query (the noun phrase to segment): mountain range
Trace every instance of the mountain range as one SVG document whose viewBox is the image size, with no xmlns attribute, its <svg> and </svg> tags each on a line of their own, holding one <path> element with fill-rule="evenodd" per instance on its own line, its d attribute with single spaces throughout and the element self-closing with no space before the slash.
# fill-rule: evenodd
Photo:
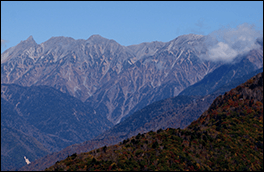
<svg viewBox="0 0 264 172">
<path fill-rule="evenodd" d="M 149 103 L 176 95 L 186 87 L 202 79 L 205 75 L 213 70 L 221 64 L 202 60 L 198 57 L 199 52 L 191 44 L 197 44 L 202 41 L 203 36 L 195 35 L 187 35 L 181 36 L 167 43 L 156 42 L 148 43 L 125 47 L 112 40 L 105 39 L 98 35 L 94 35 L 86 40 L 76 40 L 66 37 L 53 37 L 47 41 L 38 45 L 34 40 L 32 36 L 26 40 L 11 48 L 2 53 L 1 58 L 1 83 L 9 84 L 14 83 L 22 86 L 45 85 L 53 87 L 65 93 L 68 93 L 84 102 L 90 103 L 94 107 L 101 110 L 104 115 L 114 124 L 120 122 L 121 118 L 133 112 L 133 108 L 140 102 L 143 107 Z M 168 93 L 160 95 L 158 99 L 153 100 L 145 97 L 153 92 L 161 92 L 158 88 L 162 89 L 166 89 Z M 174 86 L 168 90 L 167 85 Z"/>
<path fill-rule="evenodd" d="M 12 140 L 18 134 L 31 141 L 35 139 L 34 148 L 42 153 L 37 154 L 32 150 L 24 146 L 23 150 L 32 153 L 20 152 L 19 157 L 11 153 L 15 148 L 5 146 L 0 158 L 8 161 L 1 161 L 1 170 L 18 169 L 25 163 L 23 156 L 27 156 L 32 163 L 21 169 L 41 170 L 70 154 L 74 151 L 79 152 L 88 151 L 104 145 L 110 145 L 136 134 L 170 126 L 184 128 L 199 117 L 209 106 L 217 96 L 250 78 L 263 69 L 263 43 L 256 42 L 260 47 L 239 56 L 231 63 L 219 61 L 204 60 L 199 57 L 207 48 L 196 49 L 197 45 L 203 45 L 206 36 L 189 34 L 181 36 L 169 42 L 154 42 L 128 46 L 122 46 L 113 40 L 109 40 L 98 35 L 94 35 L 86 40 L 77 40 L 67 37 L 53 37 L 41 44 L 37 44 L 31 35 L 26 41 L 21 41 L 18 45 L 7 50 L 1 54 L 1 101 L 7 108 L 1 111 L 1 125 L 8 134 L 1 138 L 1 149 L 7 137 Z M 18 141 L 17 146 L 25 145 L 26 139 Z M 38 163 L 46 158 L 46 162 L 38 164 L 33 161 L 39 158 Z M 51 156 L 46 155 L 53 152 Z"/>
</svg>

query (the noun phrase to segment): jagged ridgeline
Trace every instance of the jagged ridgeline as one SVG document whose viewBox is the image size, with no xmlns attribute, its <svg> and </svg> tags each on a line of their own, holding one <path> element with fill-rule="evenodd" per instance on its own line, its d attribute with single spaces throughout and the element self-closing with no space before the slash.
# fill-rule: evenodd
<svg viewBox="0 0 264 172">
<path fill-rule="evenodd" d="M 151 131 L 147 133 L 137 135 L 123 141 L 118 144 L 110 146 L 105 146 L 87 153 L 73 154 L 64 160 L 56 162 L 56 164 L 45 170 L 139 170 L 253 170 L 263 170 L 263 72 L 250 79 L 245 83 L 216 98 L 208 110 L 203 113 L 199 119 L 193 122 L 185 129 L 179 129 L 168 128 L 164 130 L 161 129 L 156 132 Z"/>
</svg>

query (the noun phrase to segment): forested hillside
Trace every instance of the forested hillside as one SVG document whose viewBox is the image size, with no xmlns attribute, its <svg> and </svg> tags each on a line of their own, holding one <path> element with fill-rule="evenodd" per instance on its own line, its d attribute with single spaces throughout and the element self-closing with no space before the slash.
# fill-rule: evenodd
<svg viewBox="0 0 264 172">
<path fill-rule="evenodd" d="M 243 84 L 216 98 L 208 110 L 203 113 L 199 119 L 193 122 L 185 129 L 176 129 L 168 128 L 164 130 L 161 129 L 156 132 L 151 131 L 147 133 L 137 135 L 123 141 L 116 145 L 103 147 L 86 153 L 77 154 L 73 154 L 64 160 L 59 162 L 45 170 L 142 170 L 253 170 L 263 170 L 263 73 L 260 73 Z"/>
</svg>

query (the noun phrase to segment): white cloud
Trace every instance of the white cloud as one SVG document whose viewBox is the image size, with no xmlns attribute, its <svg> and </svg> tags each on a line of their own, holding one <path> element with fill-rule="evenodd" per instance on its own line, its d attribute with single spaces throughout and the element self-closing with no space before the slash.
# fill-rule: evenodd
<svg viewBox="0 0 264 172">
<path fill-rule="evenodd" d="M 222 42 L 218 42 L 215 46 L 208 50 L 208 55 L 210 58 L 211 59 L 225 61 L 229 62 L 232 61 L 233 57 L 236 57 L 238 55 L 237 51 L 233 50 L 235 49 L 230 48 L 228 44 Z"/>
<path fill-rule="evenodd" d="M 254 25 L 250 25 L 246 23 L 240 25 L 236 28 L 225 28 L 217 30 L 206 36 L 206 39 L 204 43 L 207 48 L 207 51 L 205 55 L 205 53 L 201 54 L 200 58 L 208 60 L 216 61 L 220 61 L 231 62 L 237 55 L 245 53 L 255 48 L 260 45 L 256 45 L 256 39 L 260 37 L 263 37 L 262 31 L 259 31 L 255 30 Z"/>
</svg>

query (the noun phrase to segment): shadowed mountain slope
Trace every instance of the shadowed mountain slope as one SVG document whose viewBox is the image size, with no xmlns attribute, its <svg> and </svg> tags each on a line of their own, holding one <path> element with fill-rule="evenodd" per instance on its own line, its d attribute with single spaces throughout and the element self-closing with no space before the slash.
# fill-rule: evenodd
<svg viewBox="0 0 264 172">
<path fill-rule="evenodd" d="M 23 156 L 28 157 L 31 162 L 49 153 L 60 150 L 70 145 L 92 139 L 94 137 L 110 128 L 113 124 L 109 121 L 98 114 L 90 107 L 86 105 L 78 99 L 47 86 L 38 86 L 24 87 L 12 84 L 1 84 L 1 125 L 3 133 L 1 137 L 1 155 L 9 157 L 10 162 L 9 167 L 17 168 L 26 165 Z M 24 144 L 25 140 L 32 143 L 35 146 L 31 146 Z M 8 144 L 12 139 L 18 144 Z M 7 169 L 4 164 L 2 164 L 3 170 Z M 18 146 L 20 151 L 16 152 Z M 41 149 L 41 153 L 37 152 Z M 15 163 L 20 161 L 20 164 Z"/>
<path fill-rule="evenodd" d="M 25 161 L 23 157 L 25 156 L 31 161 L 42 157 L 47 154 L 51 153 L 51 151 L 47 150 L 42 144 L 33 137 L 25 133 L 27 131 L 22 131 L 21 128 L 25 127 L 26 130 L 35 129 L 28 125 L 18 114 L 14 109 L 16 109 L 12 105 L 2 98 L 1 99 L 1 170 L 9 170 L 15 167 L 21 167 L 25 165 Z M 14 129 L 15 128 L 20 128 L 20 130 Z M 14 126 L 12 128 L 7 126 Z"/>
<path fill-rule="evenodd" d="M 1 171 L 11 170 L 12 169 L 14 170 L 15 168 L 24 166 L 26 163 L 24 157 L 25 155 L 29 161 L 33 161 L 51 153 L 52 152 L 47 149 L 35 138 L 18 130 L 4 126 L 1 125 Z"/>
<path fill-rule="evenodd" d="M 238 78 L 240 78 L 244 75 L 246 75 L 262 67 L 262 71 L 263 69 L 263 56 L 261 56 L 261 52 L 263 55 L 263 46 L 259 51 L 255 50 L 253 50 L 246 54 L 242 56 L 238 56 L 236 60 L 234 61 L 240 61 L 236 63 L 225 64 L 219 67 L 212 72 L 207 75 L 200 81 L 190 86 L 180 93 L 179 95 L 206 95 L 211 93 L 218 89 L 224 85 L 232 81 L 232 82 Z M 257 65 L 251 62 L 254 61 L 258 61 L 259 65 Z"/>
</svg>

